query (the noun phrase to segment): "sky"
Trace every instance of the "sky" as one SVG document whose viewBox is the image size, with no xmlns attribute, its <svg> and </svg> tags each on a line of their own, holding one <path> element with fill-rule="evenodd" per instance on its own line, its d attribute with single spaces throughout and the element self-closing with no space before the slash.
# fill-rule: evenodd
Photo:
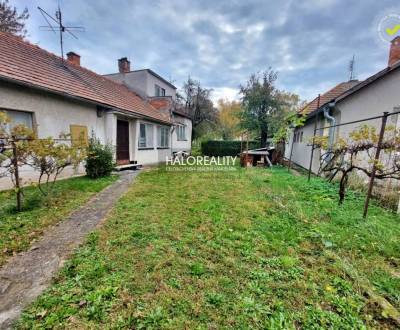
<svg viewBox="0 0 400 330">
<path fill-rule="evenodd" d="M 400 14 L 400 6 L 398 0 L 360 0 L 356 1 L 340 0 L 269 0 L 201 0 L 197 1 L 183 0 L 29 0 L 12 0 L 9 2 L 20 10 L 27 6 L 31 15 L 27 23 L 29 41 L 56 54 L 60 54 L 59 38 L 53 32 L 41 31 L 38 26 L 47 25 L 36 6 L 42 7 L 53 16 L 59 3 L 63 13 L 65 26 L 85 26 L 85 32 L 78 33 L 78 41 L 65 33 L 65 52 L 73 51 L 81 55 L 81 65 L 101 74 L 117 72 L 117 59 L 126 56 L 131 62 L 131 68 L 136 69 L 150 68 L 180 88 L 188 76 L 200 81 L 203 86 L 213 89 L 213 101 L 221 98 L 238 99 L 239 84 L 244 84 L 251 74 L 271 68 L 278 72 L 277 88 L 298 94 L 304 100 L 311 100 L 318 94 L 349 78 L 349 61 L 355 56 L 355 78 L 362 80 L 387 66 L 389 43 L 380 37 L 379 28 L 388 15 Z"/>
</svg>

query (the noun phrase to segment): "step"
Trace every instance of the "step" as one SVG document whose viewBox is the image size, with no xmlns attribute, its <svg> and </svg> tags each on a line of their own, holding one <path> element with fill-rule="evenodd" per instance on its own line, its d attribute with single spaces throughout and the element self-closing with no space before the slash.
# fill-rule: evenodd
<svg viewBox="0 0 400 330">
<path fill-rule="evenodd" d="M 141 166 L 143 165 L 135 163 L 137 164 L 131 164 L 119 165 L 114 168 L 114 170 L 118 171 L 131 170 L 137 170 L 143 167 Z"/>
</svg>

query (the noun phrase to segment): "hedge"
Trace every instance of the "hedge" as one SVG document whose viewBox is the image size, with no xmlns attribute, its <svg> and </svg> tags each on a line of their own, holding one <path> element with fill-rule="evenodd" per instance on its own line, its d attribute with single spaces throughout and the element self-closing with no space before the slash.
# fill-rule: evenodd
<svg viewBox="0 0 400 330">
<path fill-rule="evenodd" d="M 209 141 L 203 141 L 201 144 L 201 151 L 203 155 L 210 156 L 235 156 L 239 154 L 241 150 L 241 141 L 217 141 L 211 140 Z M 256 141 L 249 141 L 249 149 L 255 149 L 260 147 L 260 143 Z M 246 148 L 246 143 L 247 142 L 243 141 L 243 148 Z"/>
</svg>

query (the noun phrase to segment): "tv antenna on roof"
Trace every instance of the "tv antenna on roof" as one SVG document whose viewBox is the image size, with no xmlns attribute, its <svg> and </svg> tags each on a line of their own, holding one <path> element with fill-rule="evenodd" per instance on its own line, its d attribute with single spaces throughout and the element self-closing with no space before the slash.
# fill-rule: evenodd
<svg viewBox="0 0 400 330">
<path fill-rule="evenodd" d="M 355 55 L 353 55 L 353 56 L 349 63 L 349 68 L 350 76 L 349 81 L 354 80 L 355 78 L 355 72 L 354 74 L 355 68 Z"/>
<path fill-rule="evenodd" d="M 62 13 L 59 5 L 54 17 L 49 14 L 43 9 L 39 6 L 38 9 L 42 15 L 48 25 L 46 26 L 39 26 L 40 29 L 44 31 L 53 31 L 54 33 L 59 32 L 61 55 L 62 60 L 64 60 L 63 39 L 63 32 L 67 32 L 76 39 L 78 38 L 72 31 L 80 32 L 84 32 L 85 28 L 81 26 L 64 26 L 62 19 Z M 54 22 L 55 25 L 52 25 L 52 22 Z"/>
</svg>

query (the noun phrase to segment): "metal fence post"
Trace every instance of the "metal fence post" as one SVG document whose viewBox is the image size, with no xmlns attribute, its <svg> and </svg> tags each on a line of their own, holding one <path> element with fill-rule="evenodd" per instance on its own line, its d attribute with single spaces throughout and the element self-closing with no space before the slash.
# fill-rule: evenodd
<svg viewBox="0 0 400 330">
<path fill-rule="evenodd" d="M 382 121 L 379 138 L 376 151 L 375 158 L 372 169 L 369 185 L 367 194 L 364 207 L 363 218 L 366 218 L 368 212 L 369 202 L 372 194 L 373 186 L 376 174 L 376 168 L 377 170 L 376 163 L 379 161 L 381 149 L 385 131 L 387 120 L 389 113 L 390 112 L 384 112 L 382 119 Z"/>
</svg>

